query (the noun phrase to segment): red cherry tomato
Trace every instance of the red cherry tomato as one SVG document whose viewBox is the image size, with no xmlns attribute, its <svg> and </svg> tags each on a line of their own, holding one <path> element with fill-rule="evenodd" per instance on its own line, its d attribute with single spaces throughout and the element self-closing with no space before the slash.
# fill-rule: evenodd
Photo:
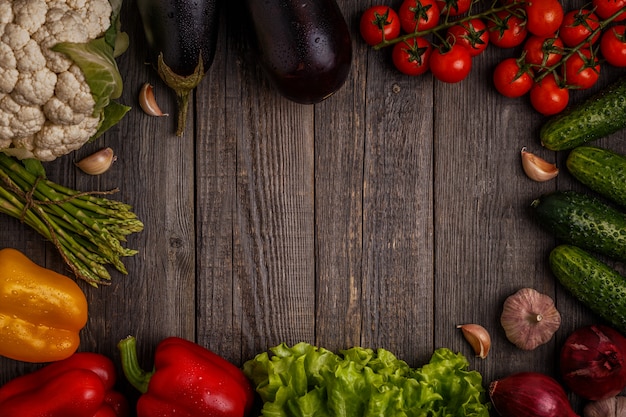
<svg viewBox="0 0 626 417">
<path fill-rule="evenodd" d="M 507 97 L 513 98 L 520 97 L 529 92 L 533 85 L 533 80 L 528 70 L 521 67 L 516 58 L 507 58 L 500 62 L 495 68 L 493 76 L 494 86 L 499 93 Z"/>
<path fill-rule="evenodd" d="M 617 25 L 606 30 L 603 34 L 600 41 L 600 51 L 605 60 L 611 65 L 618 67 L 626 67 L 626 41 L 625 32 L 626 26 L 622 25 Z"/>
<path fill-rule="evenodd" d="M 525 20 L 505 10 L 496 13 L 493 20 L 490 20 L 487 25 L 489 32 L 490 43 L 501 48 L 511 48 L 522 44 L 527 36 L 528 32 L 525 24 Z"/>
<path fill-rule="evenodd" d="M 564 51 L 564 46 L 562 40 L 558 37 L 554 36 L 546 37 L 533 35 L 528 37 L 525 42 L 523 47 L 523 51 L 525 55 L 525 62 L 533 66 L 548 67 L 556 64 L 560 61 Z"/>
<path fill-rule="evenodd" d="M 457 24 L 449 28 L 447 32 L 449 41 L 455 43 L 460 44 L 466 47 L 470 53 L 471 56 L 476 56 L 485 51 L 489 42 L 489 33 L 487 30 L 486 24 L 480 19 L 476 18 L 469 21 Z"/>
<path fill-rule="evenodd" d="M 391 8 L 387 6 L 377 5 L 379 6 L 373 6 L 368 9 L 361 15 L 360 24 L 360 32 L 362 37 L 366 43 L 373 46 L 385 40 L 390 40 L 399 36 L 401 28 L 400 20 L 397 13 Z"/>
<path fill-rule="evenodd" d="M 595 31 L 599 26 L 599 18 L 589 9 L 582 8 L 577 10 L 571 10 L 565 14 L 563 21 L 559 30 L 559 35 L 566 46 L 573 47 L 589 40 L 590 45 L 594 43 L 600 38 L 600 31 L 592 39 L 588 39 L 593 31 Z"/>
<path fill-rule="evenodd" d="M 414 76 L 420 75 L 428 71 L 430 57 L 432 50 L 432 46 L 429 41 L 422 37 L 418 37 L 403 42 L 399 42 L 394 45 L 392 52 L 392 60 L 395 67 L 401 72 L 407 75 Z"/>
<path fill-rule="evenodd" d="M 582 49 L 566 59 L 562 67 L 565 82 L 568 86 L 580 89 L 587 89 L 593 86 L 598 80 L 600 72 L 600 67 L 597 56 L 592 56 L 590 50 L 586 49 Z"/>
<path fill-rule="evenodd" d="M 612 16 L 618 12 L 623 8 L 626 7 L 626 0 L 592 0 L 592 5 L 596 14 L 602 19 L 606 19 Z M 623 21 L 626 17 L 626 12 L 622 12 L 612 21 L 616 22 L 619 21 Z"/>
<path fill-rule="evenodd" d="M 532 0 L 524 6 L 527 17 L 527 30 L 532 34 L 539 36 L 546 36 L 551 35 L 558 31 L 564 17 L 564 10 L 559 0 Z"/>
<path fill-rule="evenodd" d="M 461 81 L 469 75 L 472 67 L 472 58 L 468 50 L 460 44 L 455 44 L 449 49 L 434 48 L 431 54 L 430 61 L 430 68 L 431 72 L 435 78 L 441 81 L 449 83 L 456 83 Z"/>
<path fill-rule="evenodd" d="M 558 84 L 553 73 L 549 73 L 542 79 L 534 84 L 530 91 L 530 101 L 533 108 L 540 113 L 546 116 L 558 114 L 566 108 L 569 101 L 569 90 L 566 88 L 559 85 Z"/>
<path fill-rule="evenodd" d="M 441 14 L 443 15 L 447 14 L 450 16 L 458 16 L 464 14 L 468 12 L 472 3 L 472 0 L 437 0 L 437 4 Z"/>
<path fill-rule="evenodd" d="M 405 32 L 410 33 L 417 31 L 422 31 L 430 29 L 434 27 L 439 23 L 440 13 L 435 0 L 404 0 L 399 9 L 398 14 L 400 18 L 402 28 Z"/>
</svg>

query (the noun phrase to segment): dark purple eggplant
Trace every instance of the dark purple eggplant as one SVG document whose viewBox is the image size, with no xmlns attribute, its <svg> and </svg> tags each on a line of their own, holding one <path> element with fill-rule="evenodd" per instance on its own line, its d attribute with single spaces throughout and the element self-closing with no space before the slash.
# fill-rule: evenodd
<svg viewBox="0 0 626 417">
<path fill-rule="evenodd" d="M 221 0 L 137 0 L 145 34 L 150 50 L 152 62 L 162 80 L 176 93 L 178 109 L 177 135 L 180 136 L 184 133 L 187 116 L 188 101 L 191 92 L 201 81 L 214 60 L 219 26 L 219 13 L 221 6 Z"/>
<path fill-rule="evenodd" d="M 278 92 L 292 101 L 304 104 L 312 104 L 320 102 L 334 93 L 343 85 L 349 73 L 352 59 L 352 44 L 348 26 L 335 0 L 245 0 L 250 22 L 249 34 L 252 47 L 265 73 Z"/>
</svg>

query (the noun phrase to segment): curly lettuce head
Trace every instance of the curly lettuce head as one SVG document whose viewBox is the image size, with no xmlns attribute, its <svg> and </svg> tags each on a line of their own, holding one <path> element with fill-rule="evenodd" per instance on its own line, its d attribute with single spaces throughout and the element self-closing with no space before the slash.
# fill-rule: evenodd
<svg viewBox="0 0 626 417">
<path fill-rule="evenodd" d="M 244 372 L 255 386 L 263 402 L 262 414 L 266 417 L 346 417 L 383 416 L 416 417 L 420 416 L 473 417 L 489 417 L 489 404 L 480 373 L 469 370 L 469 363 L 464 356 L 443 348 L 436 350 L 432 356 L 430 362 L 421 368 L 414 369 L 385 349 L 374 350 L 358 347 L 336 353 L 304 343 L 299 343 L 292 347 L 282 344 L 270 349 L 271 354 L 264 352 L 244 364 Z"/>
</svg>

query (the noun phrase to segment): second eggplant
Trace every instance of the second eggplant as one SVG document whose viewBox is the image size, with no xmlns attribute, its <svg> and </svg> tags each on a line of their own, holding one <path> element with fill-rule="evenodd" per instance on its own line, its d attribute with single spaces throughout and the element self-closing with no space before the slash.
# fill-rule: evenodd
<svg viewBox="0 0 626 417">
<path fill-rule="evenodd" d="M 348 26 L 335 0 L 244 0 L 248 13 L 251 25 L 249 32 L 250 42 L 264 71 L 273 85 L 282 95 L 291 100 L 303 104 L 313 104 L 322 101 L 338 90 L 345 82 L 351 68 L 352 54 L 352 45 Z"/>
</svg>

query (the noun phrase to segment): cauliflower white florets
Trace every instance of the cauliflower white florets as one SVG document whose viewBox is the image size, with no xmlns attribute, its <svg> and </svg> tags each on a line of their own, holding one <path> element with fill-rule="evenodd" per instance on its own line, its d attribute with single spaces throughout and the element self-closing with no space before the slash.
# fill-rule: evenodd
<svg viewBox="0 0 626 417">
<path fill-rule="evenodd" d="M 61 42 L 86 43 L 102 35 L 109 27 L 112 10 L 109 0 L 0 0 L 0 150 L 24 158 L 34 158 L 44 161 L 50 161 L 78 149 L 98 131 L 99 116 L 94 115 L 95 102 L 81 69 L 62 53 L 53 51 L 52 47 Z"/>
</svg>

